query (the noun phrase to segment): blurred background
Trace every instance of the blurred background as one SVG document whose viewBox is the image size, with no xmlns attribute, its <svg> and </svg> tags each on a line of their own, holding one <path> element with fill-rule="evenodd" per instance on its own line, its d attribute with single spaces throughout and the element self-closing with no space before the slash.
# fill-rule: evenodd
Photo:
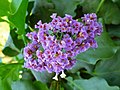
<svg viewBox="0 0 120 90">
<path fill-rule="evenodd" d="M 7 63 L 9 63 L 10 62 L 12 58 L 3 54 L 2 51 L 2 50 L 4 47 L 9 35 L 10 30 L 9 25 L 7 22 L 0 22 L 0 62 Z M 4 18 L 5 18 L 5 17 L 4 16 Z"/>
</svg>

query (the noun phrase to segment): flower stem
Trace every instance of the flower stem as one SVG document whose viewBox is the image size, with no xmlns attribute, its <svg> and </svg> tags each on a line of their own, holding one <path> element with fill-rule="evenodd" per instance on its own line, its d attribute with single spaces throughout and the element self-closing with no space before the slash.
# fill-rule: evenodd
<svg viewBox="0 0 120 90">
<path fill-rule="evenodd" d="M 22 38 L 25 45 L 26 46 L 27 45 L 26 38 L 24 34 L 22 34 Z"/>
<path fill-rule="evenodd" d="M 96 10 L 96 15 L 98 13 L 105 0 L 101 0 L 101 1 L 98 6 Z"/>
</svg>

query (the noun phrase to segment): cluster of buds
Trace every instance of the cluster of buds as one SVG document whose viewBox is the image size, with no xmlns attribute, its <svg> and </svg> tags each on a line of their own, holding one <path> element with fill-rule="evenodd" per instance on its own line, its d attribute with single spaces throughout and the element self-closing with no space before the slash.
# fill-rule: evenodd
<svg viewBox="0 0 120 90">
<path fill-rule="evenodd" d="M 97 42 L 95 41 L 95 37 L 100 35 L 102 31 L 102 24 L 98 22 L 97 23 L 97 18 L 96 14 L 92 13 L 93 14 L 85 14 L 84 17 L 81 17 L 82 22 L 79 22 L 73 19 L 72 16 L 66 14 L 63 18 L 54 13 L 55 14 L 51 15 L 52 21 L 48 23 L 42 23 L 40 20 L 35 27 L 35 28 L 39 30 L 37 31 L 31 32 L 26 35 L 30 40 L 30 42 L 24 49 L 24 57 L 25 61 L 24 66 L 26 68 L 32 69 L 40 72 L 44 71 L 48 71 L 50 73 L 55 72 L 56 74 L 54 78 L 52 79 L 58 80 L 58 74 L 62 72 L 61 77 L 62 78 L 63 78 L 67 75 L 64 74 L 64 70 L 66 70 L 71 69 L 76 62 L 75 56 L 83 52 L 84 52 L 90 48 L 97 48 Z"/>
</svg>

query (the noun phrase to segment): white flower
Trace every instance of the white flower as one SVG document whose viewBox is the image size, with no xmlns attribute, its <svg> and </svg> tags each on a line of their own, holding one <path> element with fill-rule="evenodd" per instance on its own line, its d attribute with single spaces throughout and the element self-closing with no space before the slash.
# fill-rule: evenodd
<svg viewBox="0 0 120 90">
<path fill-rule="evenodd" d="M 63 70 L 62 73 L 60 76 L 61 78 L 65 78 L 66 76 L 66 75 Z"/>
<path fill-rule="evenodd" d="M 58 74 L 56 72 L 56 75 L 52 78 L 57 81 L 58 81 Z"/>
</svg>

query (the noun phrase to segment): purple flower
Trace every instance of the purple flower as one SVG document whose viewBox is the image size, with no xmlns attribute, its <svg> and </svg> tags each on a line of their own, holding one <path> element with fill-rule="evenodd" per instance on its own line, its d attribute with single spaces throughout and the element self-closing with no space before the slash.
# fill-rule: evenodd
<svg viewBox="0 0 120 90">
<path fill-rule="evenodd" d="M 89 38 L 87 41 L 90 45 L 92 48 L 97 48 L 98 47 L 97 43 L 93 38 Z"/>
<path fill-rule="evenodd" d="M 86 24 L 90 24 L 91 19 L 92 20 L 96 22 L 97 21 L 97 17 L 95 13 L 91 13 L 93 14 L 84 14 L 84 17 L 82 17 L 82 21 L 86 23 Z"/>
<path fill-rule="evenodd" d="M 80 53 L 83 52 L 84 52 L 90 48 L 90 43 L 86 42 L 84 42 L 80 45 L 79 49 Z"/>
<path fill-rule="evenodd" d="M 37 41 L 38 39 L 37 34 L 38 33 L 34 31 L 34 32 L 27 33 L 26 35 L 30 40 Z"/>
<path fill-rule="evenodd" d="M 55 17 L 56 19 L 57 14 L 58 13 L 53 13 L 50 17 L 54 19 Z"/>
<path fill-rule="evenodd" d="M 37 31 L 31 32 L 26 34 L 26 36 L 30 39 L 30 43 L 25 47 L 23 52 L 24 54 L 25 64 L 24 62 L 24 67 L 35 70 L 40 72 L 44 71 L 48 71 L 50 73 L 55 72 L 56 74 L 54 78 L 53 76 L 53 79 L 58 80 L 58 74 L 62 72 L 61 77 L 62 78 L 66 76 L 64 72 L 64 70 L 68 70 L 71 69 L 76 62 L 75 56 L 83 52 L 84 52 L 90 48 L 97 48 L 98 46 L 96 40 L 95 42 L 95 37 L 101 35 L 102 31 L 102 24 L 98 22 L 97 21 L 97 17 L 95 13 L 89 14 L 85 14 L 84 17 L 81 17 L 82 21 L 83 22 L 79 22 L 73 19 L 71 15 L 66 14 L 63 18 L 54 13 L 54 14 L 50 16 L 52 19 L 52 21 L 48 23 L 42 23 L 40 20 L 35 27 L 39 30 Z"/>
<path fill-rule="evenodd" d="M 88 37 L 88 33 L 87 32 L 86 27 L 82 27 L 79 33 L 77 34 L 77 38 L 82 38 L 80 39 L 84 40 Z"/>
<path fill-rule="evenodd" d="M 24 59 L 26 60 L 30 58 L 32 58 L 32 53 L 33 53 L 31 49 L 27 46 L 24 48 Z"/>
</svg>

